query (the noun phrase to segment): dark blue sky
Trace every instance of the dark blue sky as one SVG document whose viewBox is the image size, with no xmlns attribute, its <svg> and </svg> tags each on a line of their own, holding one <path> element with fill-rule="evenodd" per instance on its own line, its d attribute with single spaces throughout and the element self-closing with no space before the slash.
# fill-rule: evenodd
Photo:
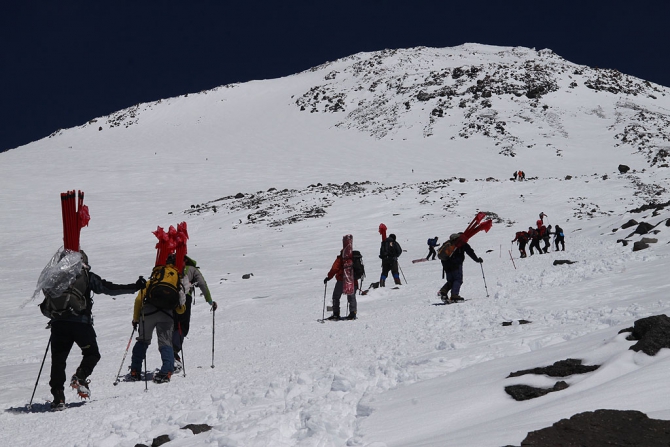
<svg viewBox="0 0 670 447">
<path fill-rule="evenodd" d="M 670 1 L 501 1 L 345 0 L 330 2 L 316 0 L 252 1 L 90 1 L 24 1 L 4 0 L 0 5 L 0 84 L 2 91 L 0 114 L 0 152 L 42 138 L 60 128 L 72 127 L 132 105 L 237 82 L 286 76 L 322 63 L 362 51 L 421 46 L 444 47 L 470 42 L 495 45 L 549 48 L 574 63 L 615 69 L 670 87 L 669 34 Z"/>
</svg>

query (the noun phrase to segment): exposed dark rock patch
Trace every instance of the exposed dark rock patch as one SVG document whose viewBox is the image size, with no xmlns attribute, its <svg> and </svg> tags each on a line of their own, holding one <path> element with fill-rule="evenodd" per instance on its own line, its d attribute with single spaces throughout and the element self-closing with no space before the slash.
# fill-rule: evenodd
<svg viewBox="0 0 670 447">
<path fill-rule="evenodd" d="M 632 251 L 634 252 L 643 250 L 649 248 L 649 244 L 645 243 L 641 241 L 637 241 L 635 242 L 634 242 Z"/>
<path fill-rule="evenodd" d="M 621 226 L 622 229 L 626 229 L 633 226 L 638 225 L 638 222 L 634 219 L 630 219 L 630 220 L 622 225 Z"/>
<path fill-rule="evenodd" d="M 505 387 L 505 391 L 513 398 L 518 401 L 524 401 L 543 396 L 551 392 L 567 389 L 570 386 L 564 381 L 559 381 L 551 388 L 538 388 L 526 385 L 511 385 Z"/>
<path fill-rule="evenodd" d="M 641 235 L 647 234 L 650 231 L 654 228 L 654 225 L 652 225 L 646 222 L 641 222 L 637 227 L 634 233 Z"/>
<path fill-rule="evenodd" d="M 664 447 L 670 446 L 670 421 L 651 419 L 644 413 L 637 411 L 606 410 L 601 409 L 593 412 L 586 412 L 575 415 L 568 419 L 563 419 L 549 427 L 528 433 L 527 437 L 521 442 L 521 447 L 537 447 L 558 446 L 621 447 L 625 446 Z"/>
<path fill-rule="evenodd" d="M 205 432 L 209 431 L 213 428 L 212 427 L 206 424 L 189 424 L 184 427 L 180 428 L 185 430 L 187 430 L 185 429 L 191 430 L 194 435 Z"/>
<path fill-rule="evenodd" d="M 594 371 L 599 368 L 599 365 L 583 365 L 581 359 L 567 359 L 565 360 L 557 361 L 552 365 L 544 367 L 539 367 L 527 370 L 523 370 L 511 373 L 508 377 L 517 377 L 528 374 L 546 375 L 552 377 L 566 377 L 575 374 L 582 374 Z"/>
<path fill-rule="evenodd" d="M 629 241 L 628 241 L 624 239 L 619 239 L 618 238 L 617 243 L 622 243 L 622 244 L 624 247 L 627 246 Z"/>
<path fill-rule="evenodd" d="M 644 318 L 636 321 L 633 328 L 624 329 L 619 333 L 628 332 L 632 333 L 626 339 L 633 341 L 637 340 L 639 342 L 629 348 L 630 349 L 637 352 L 641 351 L 648 355 L 653 356 L 662 348 L 670 348 L 670 318 L 664 314 Z"/>
<path fill-rule="evenodd" d="M 532 323 L 531 321 L 523 319 L 520 319 L 520 320 L 502 322 L 502 326 L 509 326 L 513 325 L 515 321 L 517 321 L 520 325 L 524 324 L 528 324 Z"/>
<path fill-rule="evenodd" d="M 553 263 L 553 265 L 557 265 L 570 264 L 576 263 L 578 261 L 562 260 L 555 260 Z"/>
<path fill-rule="evenodd" d="M 162 435 L 153 439 L 153 441 L 151 445 L 151 447 L 158 447 L 171 441 L 170 437 L 167 435 Z"/>
<path fill-rule="evenodd" d="M 618 167 L 619 172 L 623 174 L 627 173 L 630 169 L 630 167 L 626 165 L 620 164 Z"/>
</svg>

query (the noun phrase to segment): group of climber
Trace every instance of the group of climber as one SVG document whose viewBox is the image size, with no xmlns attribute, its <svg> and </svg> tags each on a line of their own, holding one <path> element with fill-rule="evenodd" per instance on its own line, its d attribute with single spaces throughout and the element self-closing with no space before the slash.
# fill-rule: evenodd
<svg viewBox="0 0 670 447">
<path fill-rule="evenodd" d="M 515 237 L 511 242 L 517 242 L 521 258 L 527 257 L 526 248 L 527 243 L 530 242 L 529 249 L 531 256 L 535 254 L 535 250 L 539 254 L 544 254 L 548 253 L 551 246 L 551 236 L 554 236 L 555 251 L 565 251 L 565 238 L 563 229 L 559 226 L 552 227 L 552 225 L 544 226 L 544 218 L 548 217 L 545 213 L 541 212 L 539 218 L 536 222 L 536 228 L 529 227 L 527 231 L 520 231 L 516 232 Z M 544 246 L 540 247 L 540 242 L 544 242 Z"/>
</svg>

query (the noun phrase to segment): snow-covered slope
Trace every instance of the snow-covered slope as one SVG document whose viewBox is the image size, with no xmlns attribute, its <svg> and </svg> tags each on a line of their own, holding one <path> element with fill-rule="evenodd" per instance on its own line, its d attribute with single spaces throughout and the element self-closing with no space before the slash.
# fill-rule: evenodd
<svg viewBox="0 0 670 447">
<path fill-rule="evenodd" d="M 612 71 L 575 65 L 550 52 L 469 44 L 447 49 L 420 48 L 357 54 L 286 78 L 245 83 L 136 106 L 0 155 L 1 294 L 6 309 L 0 317 L 1 444 L 38 445 L 49 431 L 49 445 L 131 446 L 170 433 L 175 446 L 208 445 L 419 445 L 490 446 L 520 443 L 526 433 L 579 412 L 599 408 L 638 409 L 652 417 L 670 419 L 664 375 L 670 360 L 666 349 L 653 358 L 627 349 L 632 343 L 616 333 L 644 316 L 667 313 L 668 230 L 666 209 L 630 212 L 646 204 L 668 202 L 667 130 L 670 102 L 669 89 Z M 185 352 L 187 374 L 166 385 L 112 384 L 130 335 L 133 297 L 96 296 L 94 311 L 102 359 L 92 377 L 93 401 L 60 413 L 25 412 L 48 339 L 44 318 L 30 300 L 38 274 L 63 240 L 58 193 L 71 189 L 85 190 L 92 220 L 81 236 L 95 273 L 120 284 L 148 274 L 155 258 L 153 229 L 186 221 L 190 229 L 189 253 L 198 261 L 220 308 L 216 316 L 215 368 L 211 368 L 212 317 L 201 298 L 196 306 Z M 400 260 L 407 283 L 397 290 L 377 290 L 359 298 L 359 321 L 319 325 L 324 299 L 323 279 L 338 252 L 342 235 L 353 233 L 355 247 L 363 252 L 369 282 L 378 280 L 379 225 L 383 221 L 407 251 Z M 496 217 L 493 229 L 472 239 L 473 249 L 485 259 L 482 270 L 467 258 L 463 293 L 471 301 L 451 306 L 431 307 L 441 283 L 439 263 L 410 263 L 426 254 L 425 239 L 462 230 L 478 210 Z M 603 366 L 593 373 L 568 378 L 569 389 L 519 403 L 503 392 L 507 384 L 554 385 L 548 377 L 506 379 L 509 372 L 552 363 L 570 357 Z M 532 226 L 541 210 L 566 230 L 566 251 L 519 260 L 510 242 L 516 231 Z M 632 218 L 658 225 L 657 244 L 637 253 L 617 242 L 633 230 L 611 231 Z M 48 359 L 35 398 L 38 410 L 49 397 Z M 190 423 L 209 423 L 215 430 L 195 436 L 177 428 Z M 510 182 L 510 173 L 522 168 L 531 181 Z M 155 345 L 148 350 L 150 367 L 159 361 Z M 74 349 L 67 370 L 73 373 L 80 355 Z M 532 324 L 502 326 L 502 321 L 531 320 Z M 616 170 L 621 162 L 634 168 L 625 175 Z M 555 259 L 578 261 L 572 265 L 552 266 Z"/>
</svg>

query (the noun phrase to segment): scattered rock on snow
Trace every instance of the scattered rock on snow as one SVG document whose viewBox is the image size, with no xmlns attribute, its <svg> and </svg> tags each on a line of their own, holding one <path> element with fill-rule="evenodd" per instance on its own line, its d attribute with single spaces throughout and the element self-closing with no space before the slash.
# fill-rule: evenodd
<svg viewBox="0 0 670 447">
<path fill-rule="evenodd" d="M 641 241 L 636 241 L 638 242 L 634 242 L 633 248 L 633 252 L 642 250 L 648 248 L 649 248 L 649 244 L 645 243 Z"/>
<path fill-rule="evenodd" d="M 658 241 L 658 239 L 656 238 L 645 238 L 647 237 L 640 239 L 640 242 L 647 243 L 645 244 L 657 243 Z"/>
<path fill-rule="evenodd" d="M 250 279 L 253 275 L 253 273 L 249 273 L 247 274 L 243 274 L 242 277 L 244 279 Z"/>
<path fill-rule="evenodd" d="M 577 262 L 578 261 L 562 260 L 556 260 L 553 263 L 553 265 L 572 264 Z"/>
<path fill-rule="evenodd" d="M 638 226 L 634 232 L 634 233 L 642 235 L 646 234 L 654 228 L 654 226 L 650 224 L 645 222 L 641 222 Z"/>
<path fill-rule="evenodd" d="M 546 395 L 548 393 L 566 389 L 570 386 L 564 381 L 559 381 L 551 388 L 538 388 L 526 385 L 513 385 L 505 387 L 505 391 L 513 398 L 518 401 L 528 400 Z"/>
<path fill-rule="evenodd" d="M 187 430 L 185 429 L 191 430 L 194 435 L 205 432 L 210 431 L 213 427 L 210 426 L 206 424 L 189 424 L 181 428 L 182 429 Z"/>
<path fill-rule="evenodd" d="M 575 374 L 582 374 L 594 371 L 599 368 L 600 365 L 583 365 L 581 359 L 574 359 L 568 358 L 568 359 L 555 362 L 553 365 L 514 372 L 509 374 L 508 378 L 512 377 L 516 377 L 528 374 L 543 374 L 552 377 L 566 377 Z"/>
<path fill-rule="evenodd" d="M 636 340 L 639 342 L 629 348 L 637 352 L 641 351 L 648 355 L 653 356 L 662 348 L 670 348 L 670 318 L 663 314 L 640 319 L 635 321 L 634 327 L 623 330 L 619 332 L 632 332 L 627 338 L 629 340 Z"/>
<path fill-rule="evenodd" d="M 635 225 L 638 225 L 638 222 L 634 219 L 630 219 L 629 221 L 622 225 L 621 226 L 622 229 L 625 229 L 631 227 Z"/>
<path fill-rule="evenodd" d="M 670 446 L 670 421 L 651 419 L 644 413 L 637 411 L 607 410 L 601 409 L 593 412 L 586 412 L 574 415 L 569 419 L 563 419 L 549 427 L 540 430 L 529 432 L 527 436 L 521 443 L 521 447 L 586 445 L 591 446 L 631 446 L 636 445 L 650 447 Z"/>
<path fill-rule="evenodd" d="M 510 326 L 515 324 L 515 322 L 518 322 L 518 324 L 527 324 L 532 323 L 532 322 L 528 320 L 520 319 L 521 320 L 507 321 L 502 322 L 502 326 Z"/>
<path fill-rule="evenodd" d="M 628 172 L 630 169 L 630 167 L 626 165 L 620 164 L 618 167 L 619 172 L 623 174 Z"/>
</svg>

